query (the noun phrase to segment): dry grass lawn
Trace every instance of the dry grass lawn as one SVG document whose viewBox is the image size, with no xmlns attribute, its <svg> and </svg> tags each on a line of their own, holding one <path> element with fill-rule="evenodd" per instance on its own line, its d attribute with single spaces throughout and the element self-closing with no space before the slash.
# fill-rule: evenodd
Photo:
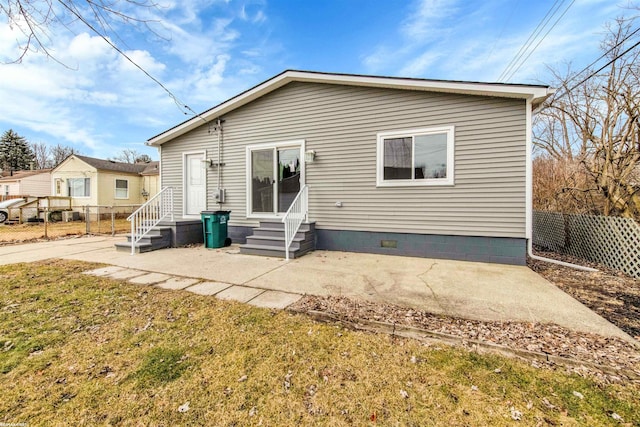
<svg viewBox="0 0 640 427">
<path fill-rule="evenodd" d="M 79 262 L 51 261 L 0 267 L 0 423 L 26 423 L 30 425 L 158 425 L 276 426 L 291 425 L 515 425 L 559 425 L 640 425 L 640 386 L 636 384 L 603 384 L 590 379 L 551 370 L 537 369 L 518 361 L 495 356 L 483 356 L 460 349 L 347 330 L 331 325 L 316 323 L 301 315 L 256 308 L 181 291 L 168 291 L 89 276 L 81 273 L 97 266 Z"/>
<path fill-rule="evenodd" d="M 24 223 L 13 225 L 0 224 L 0 242 L 22 242 L 45 238 L 45 227 L 44 223 Z M 82 235 L 86 234 L 87 226 L 85 222 L 77 221 L 72 222 L 51 222 L 47 224 L 46 231 L 46 238 L 56 238 L 74 235 Z M 90 223 L 90 232 L 93 234 L 110 234 L 112 231 L 111 219 L 97 221 L 95 220 Z M 125 219 L 116 219 L 114 223 L 115 233 L 121 233 L 130 231 L 131 224 Z"/>
</svg>

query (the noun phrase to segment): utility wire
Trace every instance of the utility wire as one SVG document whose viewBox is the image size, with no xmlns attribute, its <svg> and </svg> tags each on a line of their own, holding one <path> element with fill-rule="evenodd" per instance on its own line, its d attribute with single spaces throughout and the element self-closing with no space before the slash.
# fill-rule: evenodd
<svg viewBox="0 0 640 427">
<path fill-rule="evenodd" d="M 505 81 L 511 79 L 516 72 L 522 67 L 533 53 L 540 45 L 551 31 L 553 30 L 560 20 L 564 17 L 567 12 L 575 2 L 575 0 L 573 0 L 569 5 L 564 11 L 552 25 L 538 42 L 536 45 L 529 53 L 511 73 L 507 76 L 505 76 Z"/>
<path fill-rule="evenodd" d="M 533 42 L 538 35 L 547 24 L 550 19 L 555 15 L 565 0 L 556 0 L 546 14 L 538 24 L 534 30 L 529 36 L 525 42 L 520 48 L 514 57 L 505 68 L 500 75 L 496 81 L 502 81 L 504 76 L 506 76 L 511 69 Z"/>
<path fill-rule="evenodd" d="M 574 85 L 570 88 L 565 90 L 558 95 L 554 96 L 554 100 L 566 95 L 587 81 L 595 76 L 601 71 L 640 45 L 640 40 L 633 45 L 627 49 L 623 52 L 617 55 L 597 70 L 592 72 L 584 78 L 579 82 Z M 608 53 L 615 48 L 621 45 L 624 42 L 621 42 L 607 52 Z M 576 75 L 576 76 L 580 74 L 586 70 L 586 68 Z M 635 34 L 640 28 L 634 32 Z"/>
<path fill-rule="evenodd" d="M 107 43 L 122 56 L 133 65 L 145 74 L 149 78 L 163 89 L 167 93 L 182 112 L 186 115 L 188 113 L 182 110 L 184 109 L 190 112 L 195 116 L 200 117 L 206 124 L 207 122 L 201 115 L 197 113 L 187 105 L 182 102 L 161 82 L 133 60 L 129 56 L 85 19 L 75 10 L 68 5 L 64 1 L 59 1 L 64 7 Z"/>
</svg>

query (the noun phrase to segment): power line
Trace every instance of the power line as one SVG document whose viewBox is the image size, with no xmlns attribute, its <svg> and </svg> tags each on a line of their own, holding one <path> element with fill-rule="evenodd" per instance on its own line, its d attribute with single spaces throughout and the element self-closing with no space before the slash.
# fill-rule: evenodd
<svg viewBox="0 0 640 427">
<path fill-rule="evenodd" d="M 538 24 L 534 30 L 529 36 L 525 42 L 520 48 L 516 54 L 502 72 L 496 81 L 501 81 L 524 53 L 529 47 L 538 34 L 542 30 L 564 2 L 566 0 L 556 0 L 546 14 Z"/>
<path fill-rule="evenodd" d="M 537 49 L 547 36 L 555 27 L 558 23 L 565 15 L 567 12 L 575 2 L 575 0 L 573 0 L 569 5 L 564 11 L 552 25 L 549 29 L 539 41 L 536 45 L 514 70 L 510 73 L 508 77 L 505 77 L 505 81 L 511 79 L 515 73 L 519 70 L 533 53 Z"/>
<path fill-rule="evenodd" d="M 201 118 L 205 123 L 207 122 L 201 115 L 197 113 L 187 105 L 180 101 L 166 86 L 137 63 L 99 31 L 90 23 L 79 14 L 79 13 L 61 0 L 59 3 L 61 4 L 70 12 L 101 38 L 129 62 L 141 71 L 149 78 L 163 89 L 171 98 L 178 107 L 184 114 L 189 114 L 182 109 L 184 109 Z"/>
<path fill-rule="evenodd" d="M 592 72 L 579 82 L 570 88 L 565 90 L 558 95 L 554 97 L 554 100 L 564 96 L 595 76 L 601 71 L 637 47 L 640 46 L 640 40 L 633 45 L 627 49 L 623 52 L 617 55 L 597 70 Z M 603 56 L 607 54 L 620 45 L 625 41 L 623 40 L 604 54 Z M 586 68 L 576 75 L 576 76 L 587 70 Z M 640 28 L 633 32 L 636 33 Z M 598 60 L 602 58 L 601 56 Z M 593 63 L 589 65 L 590 67 Z"/>
</svg>

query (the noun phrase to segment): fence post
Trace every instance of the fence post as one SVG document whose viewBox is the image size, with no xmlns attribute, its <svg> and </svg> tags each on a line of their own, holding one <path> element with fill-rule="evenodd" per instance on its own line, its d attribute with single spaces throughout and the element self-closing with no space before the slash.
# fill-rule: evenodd
<svg viewBox="0 0 640 427">
<path fill-rule="evenodd" d="M 85 207 L 85 216 L 86 230 L 86 234 L 89 235 L 90 235 L 90 209 L 88 205 L 86 206 Z"/>
<path fill-rule="evenodd" d="M 111 217 L 111 235 L 114 236 L 115 236 L 115 213 L 112 208 Z"/>
<path fill-rule="evenodd" d="M 49 217 L 48 212 L 48 207 L 45 207 L 44 210 L 44 238 L 47 239 L 48 237 L 48 221 Z"/>
</svg>

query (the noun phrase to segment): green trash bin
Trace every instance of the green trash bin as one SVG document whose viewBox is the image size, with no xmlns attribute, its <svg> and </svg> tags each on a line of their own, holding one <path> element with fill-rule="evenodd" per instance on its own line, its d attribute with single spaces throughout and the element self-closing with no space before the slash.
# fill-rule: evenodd
<svg viewBox="0 0 640 427">
<path fill-rule="evenodd" d="M 231 241 L 228 237 L 227 225 L 231 211 L 202 211 L 201 214 L 203 225 L 204 243 L 206 248 L 219 248 L 230 245 Z"/>
</svg>

